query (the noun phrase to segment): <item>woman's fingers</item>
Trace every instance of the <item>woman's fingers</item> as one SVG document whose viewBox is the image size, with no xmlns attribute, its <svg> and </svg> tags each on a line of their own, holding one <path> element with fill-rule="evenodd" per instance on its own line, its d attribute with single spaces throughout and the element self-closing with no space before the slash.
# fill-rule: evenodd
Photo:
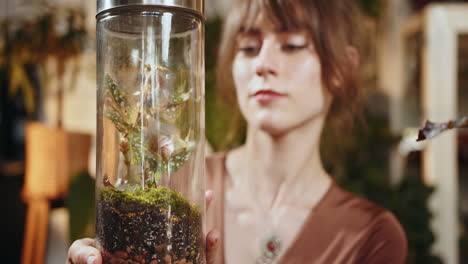
<svg viewBox="0 0 468 264">
<path fill-rule="evenodd" d="M 95 247 L 95 239 L 86 238 L 84 239 L 76 240 L 70 247 L 68 253 L 67 264 L 102 264 L 102 259 L 100 253 Z"/>
<path fill-rule="evenodd" d="M 215 263 L 215 259 L 218 253 L 219 246 L 220 234 L 217 230 L 212 230 L 207 234 L 206 239 L 206 256 L 207 264 L 213 264 Z"/>
<path fill-rule="evenodd" d="M 213 199 L 214 193 L 212 190 L 207 190 L 205 193 L 205 199 L 206 205 L 207 211 Z"/>
</svg>

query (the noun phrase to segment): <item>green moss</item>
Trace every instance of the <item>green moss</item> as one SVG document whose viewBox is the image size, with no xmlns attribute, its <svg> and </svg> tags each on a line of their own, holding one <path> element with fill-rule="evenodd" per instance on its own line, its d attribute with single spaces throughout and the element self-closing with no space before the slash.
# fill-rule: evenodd
<svg viewBox="0 0 468 264">
<path fill-rule="evenodd" d="M 173 214 L 183 216 L 189 212 L 192 217 L 196 217 L 200 216 L 199 206 L 192 204 L 176 191 L 162 186 L 155 187 L 151 186 L 150 187 L 143 189 L 139 187 L 133 191 L 120 191 L 113 187 L 105 187 L 101 189 L 101 193 L 102 199 L 109 201 L 112 203 L 130 203 L 137 204 L 156 209 L 167 209 L 170 207 Z"/>
</svg>

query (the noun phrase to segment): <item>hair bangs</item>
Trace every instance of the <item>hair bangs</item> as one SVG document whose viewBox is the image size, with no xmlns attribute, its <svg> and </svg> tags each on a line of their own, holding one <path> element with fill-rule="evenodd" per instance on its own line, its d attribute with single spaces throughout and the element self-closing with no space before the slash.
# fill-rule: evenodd
<svg viewBox="0 0 468 264">
<path fill-rule="evenodd" d="M 300 0 L 259 0 L 255 1 L 242 1 L 241 5 L 239 8 L 241 12 L 244 16 L 239 17 L 239 32 L 248 32 L 253 30 L 258 18 L 261 16 L 269 22 L 270 22 L 280 31 L 286 31 L 307 28 L 310 23 L 310 18 L 307 18 L 306 13 L 307 8 L 301 4 Z"/>
</svg>

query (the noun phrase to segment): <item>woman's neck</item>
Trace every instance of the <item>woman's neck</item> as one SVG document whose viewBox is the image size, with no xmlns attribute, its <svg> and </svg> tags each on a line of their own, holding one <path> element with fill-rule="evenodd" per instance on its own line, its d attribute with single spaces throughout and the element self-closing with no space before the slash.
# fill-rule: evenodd
<svg viewBox="0 0 468 264">
<path fill-rule="evenodd" d="M 228 158 L 228 170 L 233 177 L 233 183 L 241 188 L 251 189 L 256 195 L 262 205 L 270 209 L 284 204 L 309 207 L 314 201 L 318 201 L 328 188 L 331 179 L 324 170 L 320 156 L 320 138 L 324 120 L 315 119 L 302 126 L 280 136 L 274 136 L 253 127 L 248 128 L 247 141 L 245 145 L 231 152 Z M 310 199 L 300 199 L 307 192 Z M 317 197 L 309 196 L 317 193 Z M 297 202 L 302 200 L 304 204 Z"/>
</svg>

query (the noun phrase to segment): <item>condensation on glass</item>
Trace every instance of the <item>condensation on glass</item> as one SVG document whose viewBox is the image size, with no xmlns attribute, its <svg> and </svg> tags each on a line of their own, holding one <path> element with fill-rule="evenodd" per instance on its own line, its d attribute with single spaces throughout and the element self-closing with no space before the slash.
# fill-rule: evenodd
<svg viewBox="0 0 468 264">
<path fill-rule="evenodd" d="M 204 20 L 201 11 L 184 5 L 183 1 L 125 1 L 104 1 L 98 1 L 97 32 L 97 157 L 96 205 L 97 209 L 96 238 L 105 263 L 204 263 L 204 70 Z M 164 2 L 178 2 L 182 4 L 170 6 Z M 203 3 L 192 6 L 203 7 Z"/>
</svg>

